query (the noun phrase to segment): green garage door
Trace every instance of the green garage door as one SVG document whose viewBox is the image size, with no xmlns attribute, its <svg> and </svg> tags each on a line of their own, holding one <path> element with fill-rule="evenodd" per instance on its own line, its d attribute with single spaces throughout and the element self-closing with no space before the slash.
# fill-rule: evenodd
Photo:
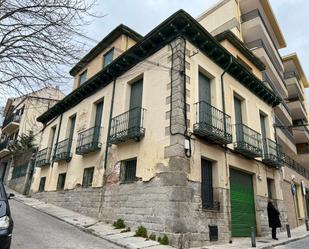
<svg viewBox="0 0 309 249">
<path fill-rule="evenodd" d="M 245 237 L 250 236 L 251 232 L 251 227 L 256 227 L 255 207 L 254 200 L 254 193 L 252 181 L 252 176 L 242 172 L 236 170 L 230 169 L 230 187 L 231 209 L 232 233 L 232 237 Z"/>
</svg>

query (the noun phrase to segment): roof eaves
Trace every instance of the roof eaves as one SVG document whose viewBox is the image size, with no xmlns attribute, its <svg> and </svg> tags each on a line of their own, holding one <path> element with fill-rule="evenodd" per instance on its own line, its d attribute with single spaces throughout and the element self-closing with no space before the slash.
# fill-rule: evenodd
<svg viewBox="0 0 309 249">
<path fill-rule="evenodd" d="M 108 84 L 113 80 L 127 71 L 143 60 L 148 57 L 179 36 L 183 36 L 222 68 L 226 67 L 232 55 L 213 37 L 192 17 L 183 10 L 179 10 L 150 32 L 141 40 L 114 60 L 111 64 L 104 68 L 78 88 L 68 95 L 46 112 L 36 119 L 42 123 L 46 123 L 56 116 L 71 108 L 79 103 L 83 100 Z M 281 100 L 245 67 L 234 59 L 228 73 L 238 80 L 260 98 L 270 105 L 274 106 L 279 104 Z"/>
</svg>

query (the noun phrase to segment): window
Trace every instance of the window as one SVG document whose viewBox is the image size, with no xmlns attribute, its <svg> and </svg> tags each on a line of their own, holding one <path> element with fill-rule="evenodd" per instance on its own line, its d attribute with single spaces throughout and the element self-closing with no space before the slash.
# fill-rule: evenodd
<svg viewBox="0 0 309 249">
<path fill-rule="evenodd" d="M 79 86 L 83 84 L 83 82 L 84 84 L 87 79 L 87 70 L 84 71 L 84 72 L 79 75 Z"/>
<path fill-rule="evenodd" d="M 63 190 L 64 188 L 66 176 L 66 173 L 62 173 L 58 175 L 57 188 L 57 190 Z"/>
<path fill-rule="evenodd" d="M 85 187 L 91 187 L 92 185 L 94 171 L 94 167 L 89 167 L 91 168 L 85 168 L 84 170 L 83 181 L 82 186 Z"/>
<path fill-rule="evenodd" d="M 123 182 L 131 182 L 136 181 L 136 171 L 137 159 L 135 158 L 133 159 L 127 160 L 122 162 L 122 168 L 121 173 L 122 171 L 122 175 L 121 177 Z"/>
<path fill-rule="evenodd" d="M 201 159 L 201 191 L 202 207 L 205 209 L 212 209 L 214 208 L 213 191 L 212 169 L 212 162 L 204 159 Z"/>
<path fill-rule="evenodd" d="M 13 168 L 12 177 L 12 179 L 23 177 L 26 175 L 28 167 L 28 164 L 23 165 L 17 166 Z"/>
<path fill-rule="evenodd" d="M 274 180 L 272 179 L 267 178 L 267 186 L 268 194 L 268 198 L 273 199 L 273 188 Z"/>
<path fill-rule="evenodd" d="M 39 186 L 39 190 L 37 191 L 42 192 L 45 190 L 46 177 L 41 177 Z"/>
<path fill-rule="evenodd" d="M 260 113 L 260 121 L 261 131 L 262 139 L 266 139 L 266 116 L 264 114 Z"/>
<path fill-rule="evenodd" d="M 113 61 L 114 53 L 114 48 L 113 48 L 107 52 L 103 57 L 103 67 L 107 66 L 108 65 Z"/>
</svg>

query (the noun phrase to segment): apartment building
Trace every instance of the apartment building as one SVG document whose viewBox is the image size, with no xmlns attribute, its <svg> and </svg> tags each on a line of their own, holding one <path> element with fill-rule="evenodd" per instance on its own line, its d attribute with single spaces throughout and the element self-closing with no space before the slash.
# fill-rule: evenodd
<svg viewBox="0 0 309 249">
<path fill-rule="evenodd" d="M 276 141 L 281 145 L 284 159 L 284 166 L 282 169 L 284 179 L 282 186 L 288 219 L 288 223 L 293 227 L 303 224 L 307 215 L 307 209 L 305 204 L 307 198 L 306 194 L 309 182 L 308 171 L 308 161 L 306 161 L 306 150 L 308 142 L 308 128 L 303 125 L 308 123 L 307 103 L 304 93 L 304 88 L 308 87 L 308 83 L 300 62 L 296 54 L 281 57 L 279 50 L 287 46 L 283 35 L 268 0 L 224 0 L 219 2 L 213 7 L 206 11 L 196 19 L 212 34 L 219 37 L 227 30 L 233 33 L 257 57 L 262 61 L 265 66 L 262 76 L 263 82 L 281 98 L 281 103 L 273 109 L 275 122 Z M 295 187 L 296 191 L 291 191 Z"/>
<path fill-rule="evenodd" d="M 181 9 L 143 37 L 124 25 L 118 27 L 109 34 L 80 61 L 70 72 L 74 78 L 73 91 L 62 100 L 37 119 L 44 124 L 40 146 L 36 159 L 36 167 L 31 190 L 34 197 L 111 222 L 121 217 L 133 229 L 141 225 L 158 235 L 167 234 L 172 244 L 190 247 L 229 241 L 231 237 L 250 236 L 252 226 L 259 235 L 267 233 L 269 229 L 266 210 L 267 198 L 273 198 L 282 212 L 284 225 L 287 219 L 284 209 L 282 188 L 283 180 L 280 168 L 283 163 L 282 149 L 276 142 L 274 107 L 280 105 L 281 97 L 263 82 L 264 63 L 231 31 L 215 39 L 202 24 Z"/>
<path fill-rule="evenodd" d="M 0 146 L 0 174 L 1 180 L 5 182 L 9 187 L 21 193 L 27 193 L 30 189 L 31 181 L 34 167 L 35 159 L 33 155 L 37 147 L 40 142 L 40 138 L 39 134 L 44 125 L 36 121 L 36 118 L 46 111 L 56 103 L 64 96 L 59 89 L 53 88 L 44 88 L 42 89 L 20 97 L 8 99 L 3 111 L 3 119 Z"/>
</svg>

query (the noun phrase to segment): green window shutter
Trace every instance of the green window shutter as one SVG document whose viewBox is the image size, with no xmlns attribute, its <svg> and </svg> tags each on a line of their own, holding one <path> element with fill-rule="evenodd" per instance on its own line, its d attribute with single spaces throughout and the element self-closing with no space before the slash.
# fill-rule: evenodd
<svg viewBox="0 0 309 249">
<path fill-rule="evenodd" d="M 201 73 L 199 73 L 199 101 L 204 101 L 210 104 L 211 104 L 211 90 L 210 79 L 206 77 L 206 76 Z"/>
<path fill-rule="evenodd" d="M 213 208 L 214 206 L 213 193 L 213 189 L 212 170 L 212 162 L 207 160 L 202 159 L 201 162 L 201 191 L 202 207 L 207 209 L 208 208 Z"/>
<path fill-rule="evenodd" d="M 260 114 L 260 122 L 261 130 L 262 138 L 265 139 L 266 137 L 266 117 L 264 115 Z"/>
<path fill-rule="evenodd" d="M 210 79 L 201 73 L 199 73 L 199 102 L 200 100 L 199 107 L 199 122 L 203 125 L 212 125 L 212 114 L 211 109 L 212 111 L 211 104 L 211 90 Z"/>
<path fill-rule="evenodd" d="M 232 237 L 247 237 L 251 235 L 251 227 L 256 227 L 255 205 L 254 200 L 254 192 L 252 180 L 252 176 L 237 170 L 230 169 L 230 189 L 231 211 L 232 233 Z"/>
<path fill-rule="evenodd" d="M 241 100 L 237 99 L 239 98 L 234 97 L 234 105 L 235 119 L 236 129 L 236 133 L 237 141 L 243 141 L 243 130 L 241 125 L 238 124 L 242 124 L 242 113 Z"/>
<path fill-rule="evenodd" d="M 142 79 L 138 81 L 131 85 L 130 104 L 129 120 L 128 125 L 128 133 L 129 137 L 130 135 L 134 136 L 137 131 L 138 133 L 140 129 L 141 115 L 142 100 L 143 86 L 143 81 Z"/>
</svg>

